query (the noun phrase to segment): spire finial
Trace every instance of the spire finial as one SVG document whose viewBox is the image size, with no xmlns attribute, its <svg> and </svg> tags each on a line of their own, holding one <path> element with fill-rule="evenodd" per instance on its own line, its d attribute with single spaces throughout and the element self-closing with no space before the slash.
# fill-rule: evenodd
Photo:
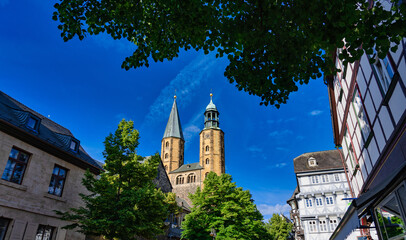
<svg viewBox="0 0 406 240">
<path fill-rule="evenodd" d="M 176 93 L 176 88 L 175 90 L 174 99 L 176 99 L 177 98 Z"/>
<path fill-rule="evenodd" d="M 212 88 L 210 91 L 210 96 L 212 101 L 212 96 L 213 96 L 212 92 Z"/>
</svg>

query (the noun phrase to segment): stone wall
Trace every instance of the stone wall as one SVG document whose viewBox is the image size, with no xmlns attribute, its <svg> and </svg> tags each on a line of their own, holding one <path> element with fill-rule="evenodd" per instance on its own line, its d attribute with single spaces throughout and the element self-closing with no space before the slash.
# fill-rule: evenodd
<svg viewBox="0 0 406 240">
<path fill-rule="evenodd" d="M 189 194 L 192 194 L 196 192 L 197 187 L 201 187 L 202 185 L 202 170 L 194 170 L 185 172 L 177 173 L 173 173 L 169 175 L 173 188 L 173 192 L 179 197 L 183 199 L 191 206 L 192 206 L 192 202 L 189 198 Z M 187 176 L 192 173 L 196 175 L 196 182 L 192 183 L 187 183 Z M 176 179 L 179 175 L 184 177 L 184 183 L 182 184 L 176 184 Z"/>
<path fill-rule="evenodd" d="M 202 175 L 204 180 L 206 173 L 211 172 L 215 172 L 218 176 L 225 172 L 225 166 L 224 143 L 224 132 L 219 129 L 206 129 L 200 132 L 200 165 L 205 168 Z M 205 164 L 207 159 L 209 160 L 209 164 Z M 207 147 L 209 148 L 207 151 Z"/>
<path fill-rule="evenodd" d="M 53 156 L 26 143 L 4 133 L 0 131 L 0 173 L 2 176 L 7 163 L 10 152 L 13 147 L 21 149 L 31 154 L 25 171 L 23 177 L 21 184 L 13 183 L 0 178 L 0 217 L 11 219 L 7 232 L 6 239 L 34 239 L 39 224 L 55 227 L 56 233 L 56 240 L 61 240 L 65 239 L 74 240 L 85 239 L 85 236 L 70 230 L 67 231 L 60 228 L 67 224 L 59 219 L 54 210 L 66 211 L 70 208 L 82 205 L 82 201 L 78 194 L 87 192 L 81 183 L 85 170 Z M 63 190 L 61 197 L 49 194 L 48 189 L 55 164 L 68 169 Z"/>
</svg>

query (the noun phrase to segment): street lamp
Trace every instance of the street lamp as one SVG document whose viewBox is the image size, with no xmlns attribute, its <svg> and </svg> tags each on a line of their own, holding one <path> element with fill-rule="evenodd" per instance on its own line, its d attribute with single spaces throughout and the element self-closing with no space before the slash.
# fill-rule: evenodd
<svg viewBox="0 0 406 240">
<path fill-rule="evenodd" d="M 213 240 L 216 238 L 216 230 L 213 228 L 211 228 L 211 231 L 210 236 L 214 237 L 213 238 Z"/>
</svg>

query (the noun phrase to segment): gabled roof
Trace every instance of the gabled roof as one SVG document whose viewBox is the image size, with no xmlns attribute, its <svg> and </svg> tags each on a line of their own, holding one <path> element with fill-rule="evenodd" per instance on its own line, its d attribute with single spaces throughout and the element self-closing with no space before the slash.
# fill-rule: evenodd
<svg viewBox="0 0 406 240">
<path fill-rule="evenodd" d="M 176 101 L 176 99 L 175 97 L 171 111 L 166 128 L 164 134 L 163 138 L 174 137 L 179 138 L 184 140 L 183 134 L 179 117 Z"/>
<path fill-rule="evenodd" d="M 323 151 L 306 153 L 294 158 L 294 169 L 295 173 L 308 172 L 324 170 L 343 169 L 343 166 L 339 150 L 330 150 L 328 151 Z M 317 162 L 317 166 L 309 166 L 308 161 L 311 157 L 315 158 Z"/>
<path fill-rule="evenodd" d="M 191 171 L 196 170 L 202 169 L 204 168 L 200 166 L 199 163 L 192 163 L 190 164 L 185 164 L 180 167 L 177 169 L 170 172 L 171 173 L 175 173 Z"/>
<path fill-rule="evenodd" d="M 69 156 L 75 157 L 85 163 L 80 166 L 88 164 L 97 169 L 100 170 L 102 169 L 98 163 L 91 157 L 88 154 L 80 145 L 77 152 L 70 150 L 70 140 L 75 139 L 72 133 L 66 128 L 45 117 L 4 93 L 0 91 L 0 119 L 17 128 L 21 132 L 33 137 L 32 139 L 38 139 L 64 152 Z M 40 121 L 37 131 L 32 131 L 26 127 L 26 121 L 29 115 L 38 118 Z M 23 141 L 27 141 L 29 139 L 23 139 Z M 11 129 L 7 128 L 7 130 L 12 131 Z"/>
</svg>

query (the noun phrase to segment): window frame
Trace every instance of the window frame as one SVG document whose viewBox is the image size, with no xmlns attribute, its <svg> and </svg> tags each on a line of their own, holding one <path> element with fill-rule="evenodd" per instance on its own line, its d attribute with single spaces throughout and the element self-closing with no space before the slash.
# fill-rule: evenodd
<svg viewBox="0 0 406 240">
<path fill-rule="evenodd" d="M 373 133 L 371 125 L 365 109 L 362 97 L 358 88 L 356 87 L 354 90 L 353 97 L 351 103 L 356 117 L 356 121 L 361 133 L 363 144 L 365 148 L 368 148 L 370 142 L 373 136 Z M 357 96 L 359 98 L 359 102 L 357 105 L 356 100 Z M 364 132 L 364 128 L 370 131 L 367 133 Z M 365 123 L 362 126 L 361 122 Z"/>
<path fill-rule="evenodd" d="M 337 182 L 341 181 L 340 174 L 339 173 L 335 173 L 334 175 L 334 179 L 336 183 Z"/>
<path fill-rule="evenodd" d="M 323 201 L 322 197 L 319 197 L 315 198 L 315 206 L 318 207 L 322 207 L 323 205 Z"/>
<path fill-rule="evenodd" d="M 1 217 L 0 216 L 0 221 L 4 221 L 6 223 L 4 229 L 4 230 L 2 233 L 0 230 L 0 240 L 5 240 L 5 238 L 7 234 L 8 229 L 10 226 L 10 224 L 12 220 L 7 218 Z M 0 229 L 1 231 L 1 227 Z"/>
<path fill-rule="evenodd" d="M 25 121 L 24 125 L 27 129 L 32 131 L 36 133 L 38 132 L 40 124 L 41 119 L 38 117 L 30 113 L 29 113 L 26 120 Z M 30 127 L 28 124 L 31 119 L 34 121 L 35 121 L 35 123 L 34 127 Z"/>
<path fill-rule="evenodd" d="M 317 175 L 313 175 L 309 177 L 311 177 L 311 183 L 314 184 L 319 184 L 319 176 Z"/>
<path fill-rule="evenodd" d="M 10 151 L 8 159 L 1 178 L 2 180 L 17 184 L 21 185 L 23 181 L 25 175 L 25 171 L 27 170 L 29 160 L 31 159 L 32 154 L 15 146 L 13 146 Z M 25 165 L 24 166 L 24 168 L 22 172 L 21 177 L 18 182 L 11 181 L 11 179 L 12 179 L 16 169 L 17 163 Z M 10 179 L 7 179 L 3 178 L 4 174 L 6 170 L 7 164 L 8 166 L 9 161 L 14 161 L 15 163 L 12 172 L 10 176 Z M 13 149 L 14 149 L 19 152 L 18 153 L 17 157 L 15 159 L 10 157 L 10 155 Z M 23 153 L 27 155 L 27 159 L 26 162 L 19 160 L 19 157 L 21 153 Z"/>
<path fill-rule="evenodd" d="M 317 232 L 317 222 L 315 220 L 311 220 L 310 222 L 309 220 L 309 232 L 313 233 L 316 232 Z"/>
<path fill-rule="evenodd" d="M 313 206 L 312 201 L 313 200 L 308 198 L 306 199 L 305 200 L 305 204 L 306 208 L 312 208 Z"/>
<path fill-rule="evenodd" d="M 334 205 L 334 200 L 333 196 L 327 196 L 329 197 L 325 197 L 326 203 L 326 205 Z"/>
<path fill-rule="evenodd" d="M 327 221 L 328 220 L 319 220 L 319 226 L 320 232 L 328 232 Z"/>
<path fill-rule="evenodd" d="M 35 237 L 36 240 L 37 240 L 37 236 L 38 234 L 42 234 L 41 239 L 39 240 L 52 240 L 56 231 L 55 231 L 56 229 L 57 228 L 49 225 L 45 225 L 39 224 L 37 230 Z M 45 237 L 44 234 L 46 230 L 51 230 L 51 234 L 50 234 L 49 238 L 43 238 Z M 40 230 L 44 230 L 40 233 L 39 232 Z"/>
<path fill-rule="evenodd" d="M 55 164 L 53 169 L 52 172 L 50 183 L 48 189 L 48 194 L 54 195 L 55 196 L 62 197 L 63 192 L 67 177 L 69 171 L 68 169 L 56 164 Z M 60 193 L 60 195 L 56 194 L 55 195 L 56 183 L 55 186 L 53 188 L 53 193 L 50 192 L 49 189 L 51 186 L 51 184 L 54 177 L 56 179 L 55 182 L 55 183 L 60 180 L 63 179 L 62 187 Z M 61 169 L 65 171 L 65 176 L 63 177 L 62 178 L 59 174 L 61 170 Z M 55 168 L 59 168 L 58 173 L 58 175 L 56 175 L 53 173 L 55 169 Z"/>
</svg>

